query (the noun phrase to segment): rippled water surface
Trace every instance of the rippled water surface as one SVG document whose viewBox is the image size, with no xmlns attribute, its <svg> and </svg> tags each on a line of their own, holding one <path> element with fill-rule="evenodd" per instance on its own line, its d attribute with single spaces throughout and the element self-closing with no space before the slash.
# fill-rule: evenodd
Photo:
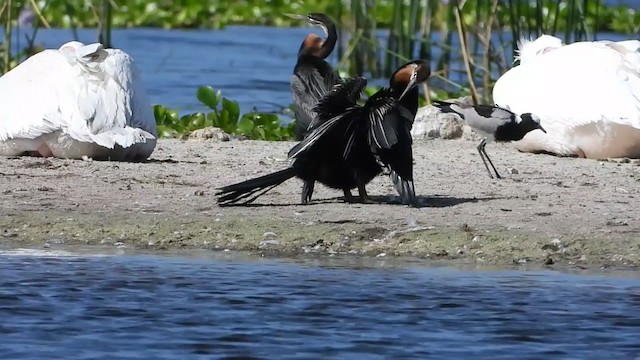
<svg viewBox="0 0 640 360">
<path fill-rule="evenodd" d="M 591 359 L 634 359 L 640 356 L 640 281 L 633 273 L 625 277 L 589 276 L 537 271 L 469 271 L 444 268 L 428 268 L 412 264 L 396 267 L 383 266 L 383 262 L 361 263 L 357 260 L 332 260 L 328 262 L 291 262 L 259 259 L 162 257 L 158 256 L 43 256 L 39 253 L 32 254 L 3 252 L 0 259 L 0 359 L 201 359 L 222 358 L 265 359 L 427 359 L 481 358 L 492 359 L 556 358 Z"/>
</svg>

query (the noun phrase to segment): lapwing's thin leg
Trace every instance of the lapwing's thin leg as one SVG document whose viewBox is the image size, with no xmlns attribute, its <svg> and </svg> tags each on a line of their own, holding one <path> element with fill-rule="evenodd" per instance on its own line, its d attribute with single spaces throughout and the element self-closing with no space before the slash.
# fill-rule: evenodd
<svg viewBox="0 0 640 360">
<path fill-rule="evenodd" d="M 490 177 L 490 178 L 494 178 L 493 175 L 490 170 L 486 160 L 485 159 L 485 154 L 483 154 L 484 150 L 484 148 L 486 145 L 486 139 L 483 139 L 477 147 L 477 149 L 488 173 Z"/>
<path fill-rule="evenodd" d="M 482 147 L 482 151 L 484 154 L 484 155 L 491 166 L 497 178 L 500 179 L 502 178 L 496 169 L 490 158 L 486 152 L 486 141 L 485 141 Z M 488 167 L 487 170 L 489 170 Z M 486 167 L 486 162 L 485 165 Z"/>
</svg>

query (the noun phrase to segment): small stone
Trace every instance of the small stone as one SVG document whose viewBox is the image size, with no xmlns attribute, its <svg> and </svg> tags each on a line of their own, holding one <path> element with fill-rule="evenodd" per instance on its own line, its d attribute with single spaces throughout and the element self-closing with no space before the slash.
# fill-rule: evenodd
<svg viewBox="0 0 640 360">
<path fill-rule="evenodd" d="M 480 236 L 474 236 L 471 241 L 474 242 L 479 242 L 481 240 Z"/>
<path fill-rule="evenodd" d="M 465 252 L 461 249 L 458 249 L 457 252 L 458 255 L 463 255 L 464 253 Z"/>
<path fill-rule="evenodd" d="M 92 158 L 87 156 L 88 155 L 83 155 L 82 158 L 83 161 L 90 162 L 94 160 Z"/>
<path fill-rule="evenodd" d="M 507 171 L 509 174 L 519 174 L 519 171 L 517 169 L 513 168 L 508 168 Z"/>
<path fill-rule="evenodd" d="M 609 226 L 628 226 L 628 225 L 627 221 L 623 220 L 620 220 L 614 219 L 606 222 L 606 225 Z"/>
<path fill-rule="evenodd" d="M 449 255 L 447 251 L 443 249 L 438 251 L 434 254 L 437 256 L 438 256 L 442 257 L 447 256 Z"/>
<path fill-rule="evenodd" d="M 384 257 L 387 256 L 387 253 L 386 253 L 382 252 L 384 253 L 380 253 L 376 255 L 376 258 Z"/>
<path fill-rule="evenodd" d="M 113 246 L 117 246 L 117 247 L 125 245 L 124 244 L 124 243 L 119 241 L 114 243 L 113 242 Z"/>
<path fill-rule="evenodd" d="M 264 240 L 259 243 L 260 246 L 276 245 L 278 245 L 280 244 L 279 240 Z"/>
<path fill-rule="evenodd" d="M 3 232 L 3 237 L 8 237 L 6 238 L 12 237 L 16 237 L 19 235 L 16 233 L 5 229 Z"/>
<path fill-rule="evenodd" d="M 204 196 L 205 192 L 202 190 L 196 190 L 194 193 L 194 195 L 199 196 Z"/>
<path fill-rule="evenodd" d="M 553 258 L 549 257 L 547 257 L 543 263 L 545 265 L 550 265 L 554 264 L 554 262 Z"/>
<path fill-rule="evenodd" d="M 212 140 L 213 141 L 230 141 L 230 136 L 221 129 L 216 127 L 204 127 L 206 128 L 199 129 L 194 131 L 189 134 L 188 139 Z"/>
<path fill-rule="evenodd" d="M 263 234 L 263 238 L 272 238 L 272 239 L 277 237 L 276 233 L 272 232 L 266 232 Z"/>
</svg>

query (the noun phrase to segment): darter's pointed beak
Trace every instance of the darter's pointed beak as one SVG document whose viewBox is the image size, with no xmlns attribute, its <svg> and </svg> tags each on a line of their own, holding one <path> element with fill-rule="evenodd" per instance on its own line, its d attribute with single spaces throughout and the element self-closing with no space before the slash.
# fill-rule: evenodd
<svg viewBox="0 0 640 360">
<path fill-rule="evenodd" d="M 415 86 L 416 82 L 416 76 L 412 76 L 411 80 L 410 80 L 402 94 L 400 95 L 399 100 L 400 100 Z"/>
<path fill-rule="evenodd" d="M 284 15 L 293 19 L 303 20 L 307 20 L 307 16 L 306 15 L 294 14 L 284 13 Z"/>
</svg>

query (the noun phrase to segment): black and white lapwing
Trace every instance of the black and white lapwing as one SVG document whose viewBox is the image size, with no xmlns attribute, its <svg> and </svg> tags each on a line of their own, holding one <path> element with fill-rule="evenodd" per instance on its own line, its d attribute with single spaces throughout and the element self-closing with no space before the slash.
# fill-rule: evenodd
<svg viewBox="0 0 640 360">
<path fill-rule="evenodd" d="M 516 141 L 520 140 L 529 132 L 538 129 L 546 133 L 546 132 L 540 124 L 540 118 L 534 114 L 529 113 L 525 113 L 518 115 L 506 109 L 495 106 L 485 105 L 471 105 L 441 101 L 434 101 L 433 105 L 437 107 L 444 113 L 456 113 L 464 120 L 466 124 L 485 137 L 480 143 L 477 148 L 490 177 L 494 178 L 487 164 L 487 160 L 494 171 L 497 178 L 501 177 L 486 152 L 485 147 L 488 142 L 495 141 L 499 142 Z"/>
</svg>

